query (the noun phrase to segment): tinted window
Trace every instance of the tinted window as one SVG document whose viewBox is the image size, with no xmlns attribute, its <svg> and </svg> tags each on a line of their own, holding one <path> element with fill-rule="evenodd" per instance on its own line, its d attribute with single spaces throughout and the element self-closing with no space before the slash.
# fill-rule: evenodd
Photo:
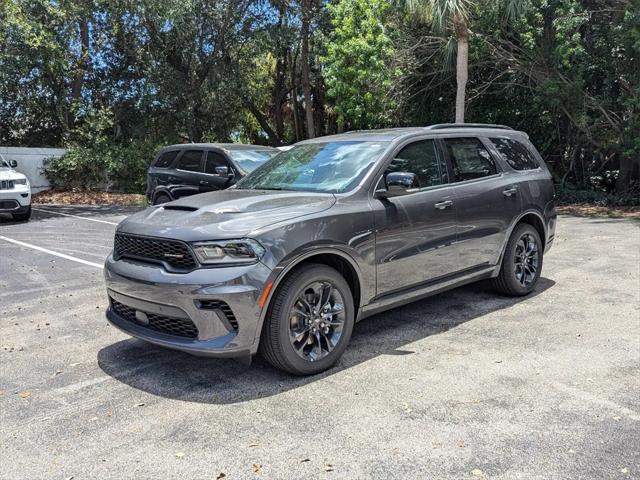
<svg viewBox="0 0 640 480">
<path fill-rule="evenodd" d="M 202 151 L 196 150 L 188 150 L 180 157 L 177 169 L 198 172 L 200 171 L 200 163 L 202 155 Z"/>
<path fill-rule="evenodd" d="M 216 174 L 215 168 L 220 166 L 224 166 L 228 167 L 229 165 L 225 158 L 220 154 L 216 152 L 210 151 L 207 154 L 205 165 L 205 173 L 210 174 Z"/>
<path fill-rule="evenodd" d="M 418 188 L 422 188 L 443 184 L 443 178 L 446 174 L 446 167 L 443 165 L 434 140 L 424 140 L 415 142 L 407 146 L 400 151 L 392 161 L 386 172 L 409 172 L 417 175 L 418 184 Z"/>
<path fill-rule="evenodd" d="M 504 138 L 494 138 L 490 139 L 500 153 L 510 166 L 516 170 L 529 170 L 539 168 L 539 163 L 530 151 L 521 143 L 515 140 Z"/>
<path fill-rule="evenodd" d="M 172 164 L 176 157 L 179 151 L 175 150 L 173 151 L 169 151 L 162 154 L 160 156 L 156 162 L 154 167 L 163 168 L 167 168 Z"/>
<path fill-rule="evenodd" d="M 478 138 L 455 138 L 453 139 L 445 139 L 446 146 L 451 160 L 453 169 L 454 181 L 458 182 L 480 178 L 492 175 L 497 173 L 497 169 L 494 161 L 489 153 Z"/>
</svg>

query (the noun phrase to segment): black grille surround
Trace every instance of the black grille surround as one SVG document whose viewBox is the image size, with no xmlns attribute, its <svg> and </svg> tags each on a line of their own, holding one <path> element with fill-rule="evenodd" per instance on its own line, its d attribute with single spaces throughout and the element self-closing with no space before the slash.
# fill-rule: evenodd
<svg viewBox="0 0 640 480">
<path fill-rule="evenodd" d="M 186 338 L 198 339 L 198 329 L 191 319 L 163 316 L 147 312 L 143 312 L 148 320 L 148 324 L 138 320 L 135 309 L 116 301 L 110 297 L 111 306 L 113 310 L 117 315 L 126 320 L 137 325 L 165 334 Z"/>
<path fill-rule="evenodd" d="M 237 320 L 232 310 L 226 302 L 219 300 L 210 300 L 202 299 L 196 301 L 197 307 L 204 310 L 217 310 L 221 312 L 226 318 L 231 326 L 233 330 L 237 332 L 239 327 Z"/>
<path fill-rule="evenodd" d="M 172 270 L 187 272 L 193 270 L 197 265 L 193 254 L 190 248 L 186 243 L 175 240 L 164 239 L 153 237 L 147 237 L 121 233 L 116 233 L 114 241 L 114 259 L 128 258 L 153 263 L 159 263 L 168 266 Z"/>
</svg>

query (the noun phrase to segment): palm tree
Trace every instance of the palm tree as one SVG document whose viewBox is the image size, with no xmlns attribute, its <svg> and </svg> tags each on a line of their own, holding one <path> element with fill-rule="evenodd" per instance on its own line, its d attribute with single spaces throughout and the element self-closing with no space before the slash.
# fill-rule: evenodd
<svg viewBox="0 0 640 480">
<path fill-rule="evenodd" d="M 465 113 L 465 106 L 466 84 L 468 79 L 469 47 L 469 30 L 472 11 L 476 5 L 476 0 L 403 0 L 408 11 L 423 20 L 429 21 L 436 32 L 449 35 L 453 34 L 457 41 L 456 76 L 457 86 L 455 112 L 455 123 L 464 123 Z M 501 0 L 500 5 L 504 12 L 504 17 L 508 21 L 521 14 L 526 0 Z M 487 0 L 493 2 L 496 0 Z"/>
</svg>

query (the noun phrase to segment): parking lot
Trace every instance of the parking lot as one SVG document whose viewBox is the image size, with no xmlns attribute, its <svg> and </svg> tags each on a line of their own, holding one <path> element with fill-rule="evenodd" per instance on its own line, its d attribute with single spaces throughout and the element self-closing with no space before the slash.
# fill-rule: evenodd
<svg viewBox="0 0 640 480">
<path fill-rule="evenodd" d="M 633 220 L 560 216 L 555 244 L 547 256 L 538 290 L 528 298 L 516 299 L 495 295 L 484 285 L 468 286 L 367 319 L 357 325 L 350 347 L 336 368 L 312 378 L 295 378 L 275 370 L 257 357 L 249 368 L 233 360 L 204 359 L 155 347 L 120 333 L 105 321 L 106 298 L 100 266 L 110 250 L 116 223 L 135 208 L 50 206 L 37 207 L 30 223 L 13 223 L 8 216 L 0 219 L 0 434 L 2 479 L 167 478 L 217 479 L 222 478 L 494 478 L 499 479 L 640 478 L 640 224 Z"/>
</svg>

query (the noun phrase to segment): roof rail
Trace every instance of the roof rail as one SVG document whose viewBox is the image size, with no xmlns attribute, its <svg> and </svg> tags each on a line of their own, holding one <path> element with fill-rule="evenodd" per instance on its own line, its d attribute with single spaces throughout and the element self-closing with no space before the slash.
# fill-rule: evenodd
<svg viewBox="0 0 640 480">
<path fill-rule="evenodd" d="M 510 127 L 505 125 L 493 124 L 471 123 L 444 123 L 442 124 L 436 124 L 425 127 L 426 129 L 435 130 L 457 128 L 480 128 L 495 129 L 514 130 Z"/>
</svg>

